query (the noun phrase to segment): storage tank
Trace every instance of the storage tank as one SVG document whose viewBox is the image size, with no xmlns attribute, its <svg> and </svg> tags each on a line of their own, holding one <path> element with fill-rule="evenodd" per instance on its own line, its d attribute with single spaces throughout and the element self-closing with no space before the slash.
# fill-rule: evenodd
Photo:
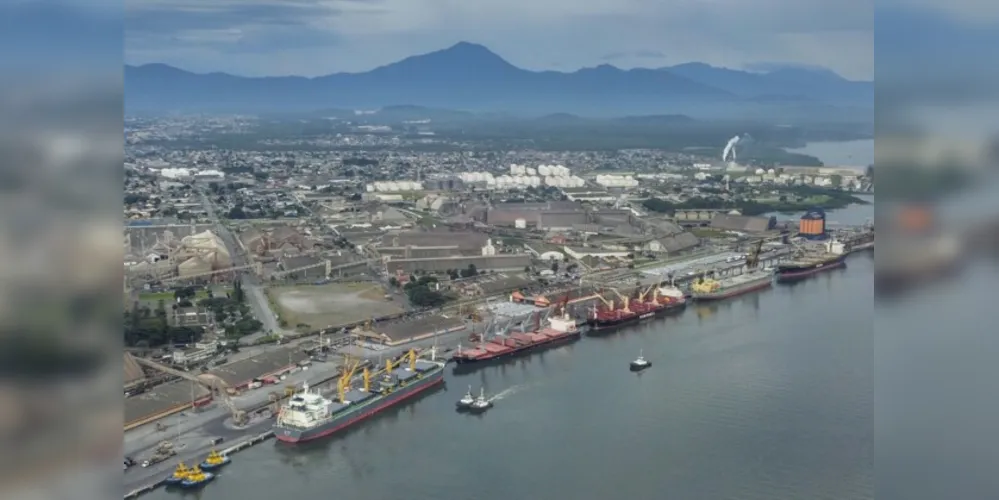
<svg viewBox="0 0 999 500">
<path fill-rule="evenodd" d="M 800 219 L 799 224 L 799 234 L 803 237 L 809 239 L 824 239 L 826 236 L 825 228 L 826 216 L 825 212 L 820 207 L 807 211 Z"/>
<path fill-rule="evenodd" d="M 515 171 L 511 172 L 513 176 L 518 176 L 523 175 L 526 171 L 526 167 L 523 165 L 517 165 Z"/>
<path fill-rule="evenodd" d="M 525 229 L 526 227 L 526 220 L 522 218 L 519 218 L 514 221 L 515 228 L 521 229 Z"/>
<path fill-rule="evenodd" d="M 537 169 L 537 171 L 538 175 L 547 177 L 551 175 L 551 170 L 549 166 L 547 165 L 540 165 Z"/>
<path fill-rule="evenodd" d="M 528 178 L 530 186 L 538 187 L 542 185 L 542 181 L 541 177 L 535 175 Z"/>
<path fill-rule="evenodd" d="M 535 168 L 531 167 L 527 167 L 525 172 L 526 176 L 532 176 L 537 175 L 537 172 Z"/>
<path fill-rule="evenodd" d="M 376 190 L 374 185 L 372 184 L 367 184 L 366 187 L 366 191 L 369 192 L 373 192 Z"/>
</svg>

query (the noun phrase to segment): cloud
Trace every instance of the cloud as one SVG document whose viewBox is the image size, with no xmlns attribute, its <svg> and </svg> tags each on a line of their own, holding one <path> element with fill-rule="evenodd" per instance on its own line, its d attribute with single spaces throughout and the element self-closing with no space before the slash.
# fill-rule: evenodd
<svg viewBox="0 0 999 500">
<path fill-rule="evenodd" d="M 613 60 L 618 67 L 655 66 L 697 61 L 736 68 L 757 61 L 775 61 L 826 66 L 848 77 L 869 77 L 873 72 L 873 0 L 756 0 L 544 0 L 300 0 L 179 0 L 132 0 L 126 4 L 127 60 L 132 63 L 163 62 L 201 71 L 223 70 L 243 74 L 275 74 L 283 72 L 316 75 L 339 71 L 362 71 L 415 54 L 440 49 L 462 40 L 485 44 L 515 65 L 533 69 L 550 69 L 556 61 L 561 69 L 574 69 Z"/>
</svg>

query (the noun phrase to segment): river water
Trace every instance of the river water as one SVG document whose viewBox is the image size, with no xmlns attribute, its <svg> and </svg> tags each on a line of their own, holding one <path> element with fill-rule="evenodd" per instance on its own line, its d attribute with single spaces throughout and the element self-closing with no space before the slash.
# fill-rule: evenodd
<svg viewBox="0 0 999 500">
<path fill-rule="evenodd" d="M 307 498 L 445 500 L 665 498 L 688 499 L 873 499 L 873 254 L 852 255 L 845 270 L 829 272 L 794 286 L 778 285 L 774 289 L 709 306 L 692 306 L 683 314 L 569 345 L 462 376 L 448 372 L 446 387 L 406 406 L 385 413 L 338 437 L 296 448 L 271 441 L 238 454 L 215 482 L 190 497 L 211 498 Z M 453 405 L 470 385 L 500 395 L 494 408 L 482 416 L 456 414 Z M 628 364 L 642 350 L 654 366 L 640 374 L 629 373 Z M 182 495 L 161 490 L 147 497 L 156 500 Z"/>
<path fill-rule="evenodd" d="M 788 148 L 788 152 L 804 154 L 816 157 L 827 166 L 854 167 L 862 171 L 874 163 L 874 157 L 875 143 L 874 139 L 863 139 L 865 140 L 816 142 L 809 143 L 801 148 Z"/>
</svg>

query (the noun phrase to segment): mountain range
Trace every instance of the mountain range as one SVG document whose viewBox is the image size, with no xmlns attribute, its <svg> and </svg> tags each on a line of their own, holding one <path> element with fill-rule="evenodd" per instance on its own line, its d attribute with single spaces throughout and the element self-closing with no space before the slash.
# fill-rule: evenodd
<svg viewBox="0 0 999 500">
<path fill-rule="evenodd" d="M 316 77 L 244 77 L 223 73 L 197 74 L 159 63 L 125 67 L 125 106 L 128 111 L 182 111 L 223 112 L 312 111 L 324 108 L 370 109 L 393 105 L 408 105 L 476 111 L 519 113 L 537 116 L 555 113 L 569 113 L 596 116 L 659 114 L 685 114 L 697 117 L 741 117 L 772 116 L 779 111 L 805 116 L 849 114 L 869 115 L 873 109 L 873 82 L 849 81 L 828 70 L 784 67 L 761 73 L 715 67 L 699 62 L 668 67 L 624 70 L 606 64 L 573 72 L 533 71 L 518 68 L 480 44 L 462 42 L 445 49 L 411 57 L 362 73 L 339 73 Z"/>
</svg>

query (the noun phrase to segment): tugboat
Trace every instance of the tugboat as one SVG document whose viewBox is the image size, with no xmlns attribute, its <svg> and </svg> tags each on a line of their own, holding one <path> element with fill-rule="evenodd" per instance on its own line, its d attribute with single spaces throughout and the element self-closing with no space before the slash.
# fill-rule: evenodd
<svg viewBox="0 0 999 500">
<path fill-rule="evenodd" d="M 185 479 L 181 481 L 180 485 L 185 488 L 197 488 L 206 484 L 215 478 L 215 474 L 208 472 L 204 472 L 197 466 L 190 469 Z"/>
<path fill-rule="evenodd" d="M 169 486 L 170 485 L 177 485 L 181 484 L 185 480 L 186 480 L 190 471 L 184 464 L 183 462 L 180 462 L 173 473 L 165 479 L 164 483 Z"/>
<path fill-rule="evenodd" d="M 633 372 L 638 372 L 643 370 L 651 366 L 651 362 L 650 362 L 643 357 L 641 349 L 639 357 L 630 363 L 630 370 Z"/>
<path fill-rule="evenodd" d="M 209 455 L 199 466 L 201 470 L 210 471 L 216 470 L 229 463 L 230 463 L 231 459 L 229 456 L 220 454 L 214 450 L 212 450 Z"/>
<path fill-rule="evenodd" d="M 469 410 L 473 405 L 476 402 L 476 398 L 472 395 L 471 390 L 471 386 L 469 386 L 468 391 L 456 404 L 458 410 L 460 411 Z"/>
<path fill-rule="evenodd" d="M 469 406 L 469 411 L 478 414 L 483 413 L 492 407 L 492 402 L 486 398 L 484 392 L 484 388 L 481 388 L 479 397 Z"/>
</svg>

